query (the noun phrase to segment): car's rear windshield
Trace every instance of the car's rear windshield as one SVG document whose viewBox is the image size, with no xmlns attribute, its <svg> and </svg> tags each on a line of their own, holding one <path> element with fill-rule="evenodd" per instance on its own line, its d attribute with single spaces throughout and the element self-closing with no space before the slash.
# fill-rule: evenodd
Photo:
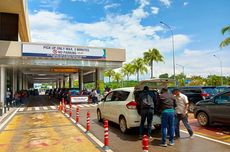
<svg viewBox="0 0 230 152">
<path fill-rule="evenodd" d="M 207 94 L 213 95 L 217 94 L 217 90 L 214 88 L 203 88 L 204 92 L 205 93 L 209 93 Z"/>
</svg>

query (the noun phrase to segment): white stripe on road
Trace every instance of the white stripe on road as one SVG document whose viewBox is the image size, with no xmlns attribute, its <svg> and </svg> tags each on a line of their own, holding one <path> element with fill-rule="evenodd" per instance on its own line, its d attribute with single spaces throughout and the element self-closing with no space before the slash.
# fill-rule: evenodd
<svg viewBox="0 0 230 152">
<path fill-rule="evenodd" d="M 32 111 L 32 107 L 28 107 L 27 110 L 28 111 Z"/>
<path fill-rule="evenodd" d="M 88 105 L 84 104 L 84 107 L 90 107 L 90 105 Z"/>
<path fill-rule="evenodd" d="M 51 109 L 54 110 L 57 108 L 54 106 L 50 106 Z"/>
<path fill-rule="evenodd" d="M 90 104 L 90 106 L 94 106 L 93 107 L 97 106 L 97 104 Z"/>
<path fill-rule="evenodd" d="M 223 144 L 230 146 L 230 143 L 225 142 L 218 140 L 207 137 L 202 135 L 196 134 L 193 135 L 195 136 L 206 139 L 212 141 Z M 188 132 L 183 130 L 179 130 L 182 132 L 188 134 Z"/>
<path fill-rule="evenodd" d="M 17 111 L 21 112 L 24 111 L 25 108 L 23 108 L 25 107 L 21 108 Z"/>
<path fill-rule="evenodd" d="M 41 109 L 39 107 L 35 107 L 35 111 L 39 111 Z"/>
<path fill-rule="evenodd" d="M 82 105 L 78 105 L 78 107 L 85 107 Z"/>
<path fill-rule="evenodd" d="M 89 132 L 85 134 L 87 135 L 95 142 L 102 148 L 104 147 L 104 144 L 96 137 L 91 133 Z M 80 124 L 78 123 L 76 124 L 78 128 L 79 128 L 84 132 L 86 132 L 86 129 Z M 70 120 L 74 123 L 76 123 L 76 122 L 71 116 Z M 104 151 L 108 152 L 114 152 L 110 149 Z M 67 115 L 68 118 L 68 114 L 64 114 Z"/>
<path fill-rule="evenodd" d="M 72 105 L 73 108 L 76 108 L 78 106 L 76 105 Z"/>
<path fill-rule="evenodd" d="M 12 119 L 19 109 L 18 107 L 7 119 L 0 124 L 0 130 Z"/>
<path fill-rule="evenodd" d="M 43 106 L 44 111 L 45 110 L 48 110 L 48 107 Z"/>
</svg>

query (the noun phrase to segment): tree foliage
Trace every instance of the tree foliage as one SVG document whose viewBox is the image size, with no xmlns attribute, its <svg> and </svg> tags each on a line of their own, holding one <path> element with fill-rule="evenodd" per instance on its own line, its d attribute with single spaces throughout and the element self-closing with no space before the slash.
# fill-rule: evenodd
<svg viewBox="0 0 230 152">
<path fill-rule="evenodd" d="M 144 52 L 144 59 L 145 63 L 147 63 L 151 68 L 151 78 L 153 78 L 153 64 L 154 60 L 156 62 L 162 62 L 164 61 L 164 57 L 160 54 L 159 50 L 158 50 L 154 48 L 152 49 L 150 49 L 146 52 Z"/>
<path fill-rule="evenodd" d="M 230 37 L 225 38 L 220 44 L 221 49 L 222 48 L 230 44 Z M 221 32 L 223 35 L 227 33 L 230 34 L 230 25 L 226 25 L 228 26 L 223 27 L 221 31 Z"/>
<path fill-rule="evenodd" d="M 141 58 L 137 58 L 132 61 L 132 65 L 133 67 L 135 72 L 136 72 L 137 76 L 137 80 L 139 83 L 139 77 L 140 73 L 143 74 L 147 72 L 147 68 L 145 63 L 143 59 Z"/>
</svg>

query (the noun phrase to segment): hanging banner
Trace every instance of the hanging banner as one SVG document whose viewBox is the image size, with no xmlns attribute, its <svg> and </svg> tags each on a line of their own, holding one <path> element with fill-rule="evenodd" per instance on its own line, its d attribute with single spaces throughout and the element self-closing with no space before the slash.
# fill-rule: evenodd
<svg viewBox="0 0 230 152">
<path fill-rule="evenodd" d="M 35 44 L 23 43 L 22 46 L 22 56 L 39 57 L 59 58 L 78 59 L 98 59 L 102 60 L 106 58 L 106 53 L 105 49 L 99 48 L 93 48 L 81 47 L 63 46 L 58 45 L 42 44 Z"/>
</svg>

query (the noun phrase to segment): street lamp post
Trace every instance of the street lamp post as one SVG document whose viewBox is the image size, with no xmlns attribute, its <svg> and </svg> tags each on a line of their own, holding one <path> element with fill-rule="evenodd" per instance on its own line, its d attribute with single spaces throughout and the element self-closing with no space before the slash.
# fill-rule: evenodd
<svg viewBox="0 0 230 152">
<path fill-rule="evenodd" d="M 213 56 L 218 59 L 220 63 L 221 77 L 221 85 L 223 85 L 223 81 L 222 68 L 222 61 L 219 57 L 214 54 Z"/>
<path fill-rule="evenodd" d="M 182 67 L 183 73 L 183 75 L 185 75 L 184 71 L 185 65 L 175 64 L 178 66 Z"/>
<path fill-rule="evenodd" d="M 167 24 L 161 21 L 160 23 L 163 25 L 164 25 L 171 31 L 172 43 L 173 59 L 173 78 L 175 82 L 175 86 L 176 86 L 176 82 L 175 69 L 175 59 L 174 46 L 174 35 L 172 30 L 170 26 Z"/>
</svg>

